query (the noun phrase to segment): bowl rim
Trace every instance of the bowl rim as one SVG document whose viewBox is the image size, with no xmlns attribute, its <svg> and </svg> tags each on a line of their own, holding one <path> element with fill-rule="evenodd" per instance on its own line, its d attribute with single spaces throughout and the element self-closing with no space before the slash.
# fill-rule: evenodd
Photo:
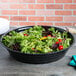
<svg viewBox="0 0 76 76">
<path fill-rule="evenodd" d="M 18 51 L 11 49 L 4 45 L 2 41 L 3 37 L 9 33 L 10 32 L 15 30 L 15 31 L 22 28 L 28 29 L 34 27 L 32 26 L 26 26 L 22 27 L 16 28 L 5 33 L 1 36 L 0 41 L 1 45 L 7 49 L 8 50 L 12 52 L 19 53 L 19 54 L 32 55 L 48 55 L 58 53 L 65 51 L 67 51 L 67 49 L 68 49 L 74 44 L 75 40 L 73 34 L 69 32 L 68 33 L 72 36 L 73 40 L 73 41 L 70 46 L 62 50 L 54 52 L 48 53 L 44 53 L 36 54 L 26 53 L 22 53 Z M 64 31 L 66 30 L 55 26 L 46 26 L 40 25 L 38 26 L 47 27 L 53 27 L 57 29 L 60 29 Z"/>
</svg>

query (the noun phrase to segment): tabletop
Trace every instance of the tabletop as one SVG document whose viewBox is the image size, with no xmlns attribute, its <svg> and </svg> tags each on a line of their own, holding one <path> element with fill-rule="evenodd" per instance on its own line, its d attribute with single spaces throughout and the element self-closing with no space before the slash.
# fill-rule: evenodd
<svg viewBox="0 0 76 76">
<path fill-rule="evenodd" d="M 76 44 L 75 44 L 71 47 L 63 58 L 55 62 L 44 64 L 32 64 L 22 63 L 17 61 L 10 56 L 9 53 L 5 48 L 1 46 L 1 43 L 0 46 L 0 76 L 76 76 L 76 68 L 68 65 L 69 61 L 70 62 L 72 55 L 76 55 Z M 75 39 L 76 37 L 76 35 L 74 34 Z M 76 43 L 76 40 L 75 41 Z"/>
</svg>

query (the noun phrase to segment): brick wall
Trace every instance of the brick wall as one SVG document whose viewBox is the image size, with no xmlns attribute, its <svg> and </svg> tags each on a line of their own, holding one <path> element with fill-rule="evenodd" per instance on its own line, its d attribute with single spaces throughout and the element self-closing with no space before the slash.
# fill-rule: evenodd
<svg viewBox="0 0 76 76">
<path fill-rule="evenodd" d="M 75 25 L 76 21 L 76 0 L 0 0 L 0 17 L 6 18 L 10 20 L 11 22 L 11 26 L 18 26 L 33 25 L 51 25 L 62 26 L 66 25 L 64 26 L 70 26 Z"/>
</svg>

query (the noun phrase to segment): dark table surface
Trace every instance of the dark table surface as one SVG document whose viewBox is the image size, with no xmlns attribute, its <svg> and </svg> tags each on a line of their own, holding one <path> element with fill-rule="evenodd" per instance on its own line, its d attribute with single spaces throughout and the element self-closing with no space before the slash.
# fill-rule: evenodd
<svg viewBox="0 0 76 76">
<path fill-rule="evenodd" d="M 0 76 L 76 76 L 76 68 L 68 65 L 68 63 L 69 63 L 71 59 L 69 59 L 73 56 L 71 55 L 76 55 L 76 44 L 75 44 L 70 48 L 65 56 L 61 59 L 55 62 L 46 64 L 28 64 L 19 62 L 15 60 L 11 57 L 6 49 L 1 46 L 1 43 L 0 45 Z M 74 34 L 75 39 L 76 37 L 76 35 Z"/>
</svg>

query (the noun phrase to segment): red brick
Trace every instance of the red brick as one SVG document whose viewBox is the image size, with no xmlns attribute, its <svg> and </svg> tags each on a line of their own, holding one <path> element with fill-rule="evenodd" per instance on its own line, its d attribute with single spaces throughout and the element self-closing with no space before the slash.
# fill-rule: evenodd
<svg viewBox="0 0 76 76">
<path fill-rule="evenodd" d="M 35 0 L 19 0 L 20 3 L 35 3 Z"/>
<path fill-rule="evenodd" d="M 70 17 L 72 16 L 68 17 L 64 17 L 64 21 L 76 21 L 76 17 Z"/>
<path fill-rule="evenodd" d="M 63 21 L 63 17 L 46 17 L 46 21 Z"/>
<path fill-rule="evenodd" d="M 76 15 L 76 11 L 73 11 L 73 15 Z"/>
<path fill-rule="evenodd" d="M 2 15 L 17 15 L 18 13 L 18 11 L 16 10 L 2 10 Z"/>
<path fill-rule="evenodd" d="M 31 21 L 44 21 L 44 17 L 28 17 L 28 20 Z"/>
<path fill-rule="evenodd" d="M 56 3 L 72 3 L 72 0 L 55 0 Z"/>
<path fill-rule="evenodd" d="M 8 2 L 9 2 L 9 0 L 0 0 L 0 2 L 5 2 L 3 3 Z"/>
<path fill-rule="evenodd" d="M 76 3 L 76 0 L 74 0 L 74 3 Z"/>
<path fill-rule="evenodd" d="M 47 7 L 45 8 L 50 9 L 63 9 L 63 5 L 53 4 L 49 4 L 45 6 Z"/>
<path fill-rule="evenodd" d="M 54 3 L 54 0 L 37 0 L 37 3 Z"/>
<path fill-rule="evenodd" d="M 56 26 L 72 26 L 72 23 L 55 23 Z"/>
<path fill-rule="evenodd" d="M 26 5 L 24 4 L 10 4 L 10 9 L 26 9 Z"/>
<path fill-rule="evenodd" d="M 72 15 L 72 11 L 55 11 L 55 14 L 58 15 Z"/>
<path fill-rule="evenodd" d="M 73 22 L 73 26 L 76 26 L 76 22 Z"/>
<path fill-rule="evenodd" d="M 26 17 L 24 16 L 11 16 L 10 20 L 15 21 L 26 21 Z"/>
<path fill-rule="evenodd" d="M 9 5 L 7 4 L 0 4 L 0 9 L 8 9 L 9 7 Z"/>
<path fill-rule="evenodd" d="M 47 22 L 37 22 L 37 25 L 41 25 L 46 26 L 44 25 L 48 26 L 53 25 L 53 23 Z"/>
<path fill-rule="evenodd" d="M 43 10 L 38 10 L 37 13 L 37 15 L 54 15 L 54 11 L 53 11 L 47 10 L 49 11 L 45 10 L 47 11 Z"/>
<path fill-rule="evenodd" d="M 44 9 L 44 5 L 42 4 L 29 4 L 28 7 L 30 9 Z"/>
<path fill-rule="evenodd" d="M 0 18 L 4 18 L 9 20 L 9 16 L 0 16 Z"/>
<path fill-rule="evenodd" d="M 21 15 L 35 15 L 35 11 L 33 10 L 20 10 L 19 13 Z"/>
<path fill-rule="evenodd" d="M 10 21 L 10 26 L 18 26 L 18 22 L 13 22 L 15 21 L 11 22 Z"/>
<path fill-rule="evenodd" d="M 64 7 L 64 9 L 76 9 L 76 4 L 65 4 Z"/>
<path fill-rule="evenodd" d="M 8 0 L 9 3 L 10 2 L 14 2 L 15 3 L 19 1 L 20 0 Z M 6 0 L 6 1 L 7 1 L 7 0 Z"/>
<path fill-rule="evenodd" d="M 6 3 L 10 2 L 14 2 L 15 3 L 19 1 L 17 0 L 2 0 L 0 1 L 5 3 L 8 2 Z"/>
<path fill-rule="evenodd" d="M 21 26 L 26 25 L 24 26 L 30 25 L 28 26 L 32 25 L 35 25 L 35 22 L 19 22 L 20 27 Z"/>
</svg>

